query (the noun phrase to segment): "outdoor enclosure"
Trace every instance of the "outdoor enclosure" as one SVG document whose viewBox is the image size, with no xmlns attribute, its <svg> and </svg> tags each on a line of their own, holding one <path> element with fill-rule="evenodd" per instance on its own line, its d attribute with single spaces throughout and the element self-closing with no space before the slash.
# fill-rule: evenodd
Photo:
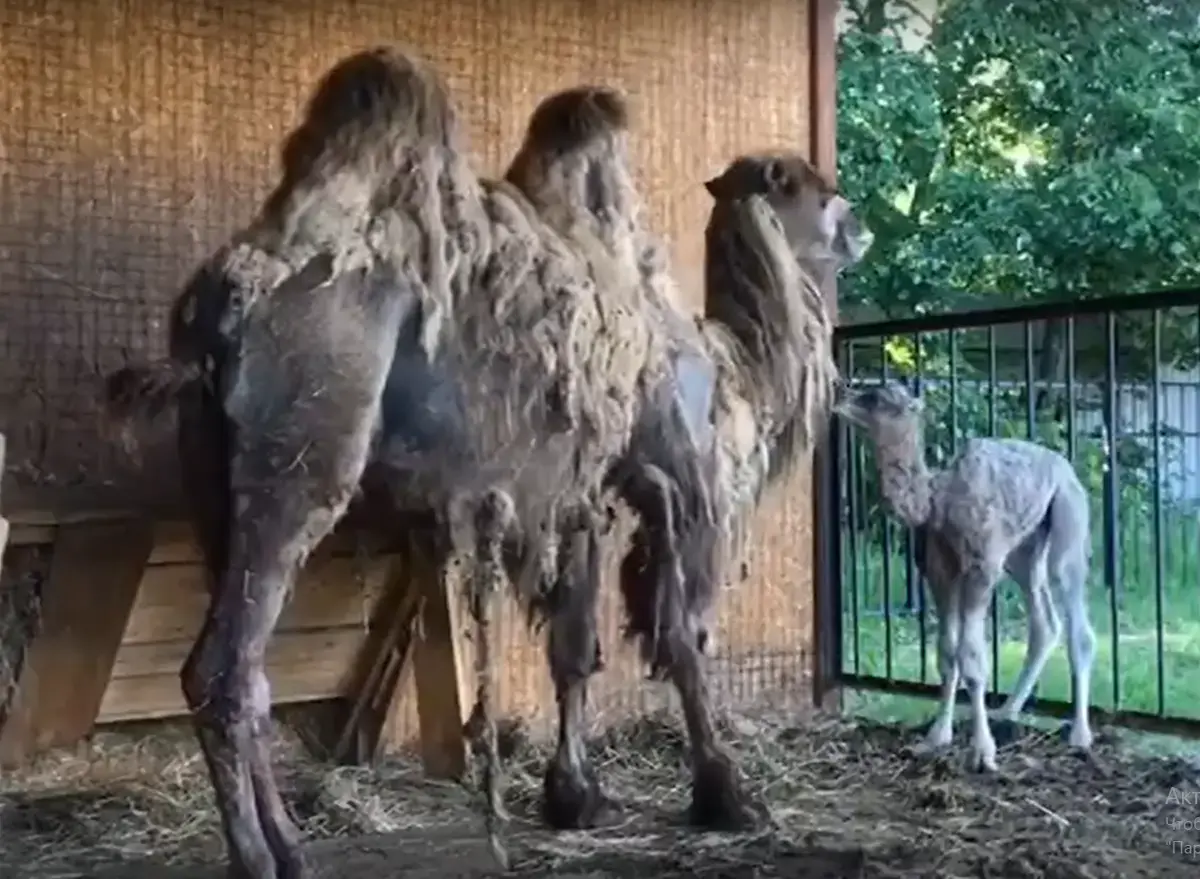
<svg viewBox="0 0 1200 879">
<path fill-rule="evenodd" d="M 700 303 L 702 233 L 710 202 L 702 184 L 738 152 L 772 146 L 799 147 L 832 171 L 833 5 L 820 0 L 601 2 L 469 0 L 335 3 L 122 2 L 94 8 L 45 0 L 0 8 L 0 70 L 5 82 L 0 131 L 0 429 L 9 439 L 2 500 L 12 526 L 0 600 L 0 694 L 11 691 L 0 717 L 0 760 L 9 764 L 86 736 L 96 723 L 170 716 L 184 711 L 177 673 L 199 625 L 206 596 L 196 548 L 184 521 L 169 430 L 135 463 L 128 462 L 97 432 L 97 378 L 125 361 L 164 353 L 166 308 L 196 262 L 251 216 L 277 176 L 276 152 L 320 74 L 348 52 L 389 40 L 413 46 L 443 70 L 463 110 L 479 167 L 498 172 L 514 152 L 534 104 L 554 89 L 591 81 L 621 86 L 634 98 L 637 161 L 656 227 L 672 241 L 678 277 L 694 303 Z M 451 772 L 461 764 L 465 656 L 453 584 L 395 547 L 362 548 L 336 535 L 309 565 L 268 653 L 276 701 L 336 703 L 342 749 L 363 756 L 422 737 L 430 767 Z M 812 518 L 808 479 L 801 479 L 764 505 L 747 583 L 723 597 L 718 678 L 727 699 L 808 698 L 813 640 Z M 554 703 L 539 644 L 511 606 L 504 624 L 502 709 L 530 721 L 542 721 Z M 645 703 L 640 668 L 619 644 L 619 611 L 609 589 L 603 612 L 608 667 L 594 696 L 598 709 L 628 712 Z"/>
<path fill-rule="evenodd" d="M 968 438 L 992 436 L 1028 439 L 1061 451 L 1073 462 L 1091 499 L 1092 557 L 1087 595 L 1098 640 L 1091 699 L 1099 715 L 1126 725 L 1193 736 L 1200 732 L 1200 683 L 1200 325 L 1200 290 L 1183 290 L 847 326 L 837 331 L 844 370 L 856 382 L 869 383 L 888 378 L 906 381 L 926 400 L 926 458 L 933 469 L 946 463 Z M 912 535 L 882 511 L 877 473 L 863 439 L 835 428 L 838 465 L 832 474 L 842 532 L 830 554 L 841 585 L 838 609 L 826 619 L 837 648 L 834 677 L 849 686 L 905 695 L 936 693 L 937 665 L 933 614 L 913 556 Z M 1016 589 L 1003 580 L 993 597 L 991 628 L 991 698 L 1009 692 L 1025 654 L 1026 610 Z M 1072 695 L 1064 648 L 1052 654 L 1034 699 L 1041 710 L 1065 714 Z"/>
</svg>

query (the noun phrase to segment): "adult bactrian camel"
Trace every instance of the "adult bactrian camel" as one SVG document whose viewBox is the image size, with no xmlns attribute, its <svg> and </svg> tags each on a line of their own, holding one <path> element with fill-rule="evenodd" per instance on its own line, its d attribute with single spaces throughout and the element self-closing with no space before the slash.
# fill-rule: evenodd
<svg viewBox="0 0 1200 879">
<path fill-rule="evenodd" d="M 179 446 L 199 533 L 213 576 L 213 603 L 182 677 L 222 812 L 234 875 L 257 878 L 305 875 L 296 832 L 284 810 L 268 763 L 269 691 L 263 668 L 264 648 L 298 569 L 315 544 L 333 528 L 358 487 L 381 489 L 395 511 L 434 512 L 454 547 L 476 558 L 476 610 L 486 651 L 488 599 L 504 564 L 523 598 L 546 611 L 562 634 L 578 622 L 572 585 L 597 581 L 564 565 L 594 557 L 598 496 L 607 485 L 654 486 L 655 498 L 687 499 L 688 521 L 719 522 L 694 463 L 712 449 L 704 404 L 696 405 L 689 363 L 672 356 L 673 344 L 637 283 L 550 229 L 512 185 L 479 179 L 466 164 L 453 108 L 439 75 L 410 56 L 384 49 L 356 54 L 335 66 L 316 89 L 305 120 L 284 146 L 283 179 L 254 222 L 202 265 L 172 309 L 170 358 L 110 377 L 109 410 L 121 420 L 179 405 Z M 648 579 L 650 615 L 629 607 L 636 632 L 662 644 L 689 713 L 697 768 L 696 798 L 716 790 L 718 803 L 740 801 L 731 769 L 712 733 L 692 610 L 704 604 L 696 578 L 674 581 L 673 596 Z M 576 102 L 539 134 L 533 123 L 529 134 L 568 151 L 595 130 L 594 102 Z M 666 469 L 635 455 L 650 410 L 659 413 Z M 595 640 L 559 638 L 563 666 L 589 670 Z M 753 200 L 753 212 L 775 236 L 782 228 L 765 205 Z M 646 405 L 656 392 L 667 405 Z"/>
<path fill-rule="evenodd" d="M 743 825 L 756 811 L 739 792 L 733 767 L 715 740 L 702 669 L 717 589 L 740 552 L 747 522 L 765 485 L 804 457 L 824 419 L 836 373 L 831 352 L 832 330 L 820 292 L 837 272 L 863 257 L 871 234 L 857 223 L 847 202 L 798 155 L 783 153 L 741 157 L 706 185 L 715 202 L 708 228 L 706 318 L 698 322 L 679 308 L 663 246 L 646 227 L 627 152 L 627 108 L 618 94 L 602 88 L 564 92 L 542 103 L 506 178 L 523 191 L 542 217 L 588 258 L 596 276 L 610 277 L 633 271 L 671 367 L 641 386 L 641 407 L 629 450 L 613 471 L 612 482 L 641 520 L 620 572 L 630 635 L 638 638 L 655 674 L 670 677 L 679 690 L 693 748 L 693 821 L 710 826 Z M 558 827 L 588 826 L 602 798 L 582 741 L 585 687 L 599 656 L 563 655 L 557 644 L 595 645 L 595 569 L 583 547 L 572 555 L 566 542 L 561 569 L 568 582 L 556 592 L 569 606 L 550 629 L 551 662 L 560 704 L 560 745 L 546 778 L 547 818 Z M 569 149 L 536 133 L 551 128 L 545 120 L 582 101 L 592 105 L 597 123 Z"/>
</svg>

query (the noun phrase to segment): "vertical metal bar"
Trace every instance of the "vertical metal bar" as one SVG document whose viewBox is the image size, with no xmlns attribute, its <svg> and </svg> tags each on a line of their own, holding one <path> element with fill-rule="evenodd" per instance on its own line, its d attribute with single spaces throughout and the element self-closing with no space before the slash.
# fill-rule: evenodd
<svg viewBox="0 0 1200 879">
<path fill-rule="evenodd" d="M 1067 352 L 1066 375 L 1067 409 L 1066 417 L 1067 429 L 1068 458 L 1073 465 L 1076 461 L 1077 443 L 1075 418 L 1076 406 L 1076 392 L 1075 323 L 1073 317 L 1068 317 L 1066 323 L 1066 340 Z"/>
<path fill-rule="evenodd" d="M 920 680 L 923 684 L 927 680 L 928 664 L 924 610 L 921 584 L 916 569 L 914 529 L 906 528 L 906 582 L 908 607 L 910 612 L 915 608 L 917 612 L 919 663 Z M 921 333 L 914 334 L 915 358 L 914 393 L 919 399 L 923 394 L 923 369 L 924 365 Z M 926 453 L 922 448 L 921 453 Z"/>
<path fill-rule="evenodd" d="M 1162 466 L 1160 397 L 1162 392 L 1160 369 L 1161 355 L 1161 313 L 1157 309 L 1153 312 L 1152 335 L 1152 404 L 1153 470 L 1154 477 L 1153 490 L 1154 579 L 1155 587 L 1156 651 L 1157 712 L 1160 717 L 1165 716 L 1164 619 L 1164 565 L 1162 531 L 1163 523 L 1161 490 Z"/>
<path fill-rule="evenodd" d="M 952 458 L 957 452 L 957 446 L 959 426 L 958 415 L 958 362 L 957 333 L 956 329 L 949 329 L 948 334 L 949 368 L 949 380 L 950 430 L 951 434 L 950 443 L 950 453 Z"/>
<path fill-rule="evenodd" d="M 841 490 L 844 469 L 841 465 L 843 424 L 830 422 L 826 425 L 825 442 L 814 450 L 816 493 L 814 512 L 819 517 L 817 539 L 814 543 L 814 567 L 818 577 L 814 594 L 814 616 L 818 623 L 817 653 L 814 667 L 813 694 L 817 705 L 822 706 L 835 694 L 844 674 L 844 628 L 841 574 L 843 511 Z"/>
<path fill-rule="evenodd" d="M 1105 511 L 1103 526 L 1104 536 L 1104 563 L 1106 584 L 1109 590 L 1109 598 L 1112 641 L 1112 681 L 1113 711 L 1120 710 L 1120 664 L 1119 613 L 1118 600 L 1120 581 L 1119 553 L 1120 549 L 1119 514 L 1120 477 L 1118 470 L 1117 435 L 1117 317 L 1113 311 L 1106 315 L 1105 334 L 1106 352 L 1104 417 L 1106 434 Z"/>
<path fill-rule="evenodd" d="M 1034 350 L 1034 342 L 1033 325 L 1031 321 L 1026 321 L 1024 325 L 1024 340 L 1026 403 L 1027 437 L 1032 442 L 1036 437 L 1036 423 L 1037 419 L 1035 381 Z"/>
<path fill-rule="evenodd" d="M 987 339 L 988 357 L 988 390 L 989 436 L 996 436 L 998 429 L 998 417 L 996 396 L 997 362 L 996 329 L 994 325 L 988 327 Z M 998 590 L 992 591 L 990 613 L 991 618 L 992 684 L 992 693 L 999 693 L 999 613 Z"/>
<path fill-rule="evenodd" d="M 865 609 L 871 581 L 871 548 L 869 538 L 872 532 L 871 522 L 868 516 L 869 507 L 867 503 L 867 480 L 866 475 L 869 471 L 866 458 L 866 443 L 857 437 L 853 449 L 854 461 L 858 479 L 855 489 L 857 519 L 855 532 L 864 536 L 863 546 L 856 566 L 859 595 L 856 603 L 858 610 L 856 657 L 857 667 L 861 667 L 861 658 L 858 651 L 861 647 L 861 623 L 862 614 Z"/>
<path fill-rule="evenodd" d="M 860 514 L 860 451 L 857 433 L 848 423 L 845 427 L 845 445 L 847 464 L 847 514 L 848 522 L 847 535 L 849 562 L 848 573 L 851 606 L 852 646 L 852 658 L 854 675 L 861 674 L 859 602 L 860 603 L 858 571 L 859 560 L 858 543 L 858 534 Z M 846 365 L 843 380 L 850 383 L 853 379 L 855 369 L 854 356 L 854 341 L 848 341 L 846 347 Z"/>
<path fill-rule="evenodd" d="M 1032 321 L 1026 321 L 1024 325 L 1024 368 L 1026 411 L 1026 438 L 1032 442 L 1037 440 L 1037 391 L 1035 384 L 1034 332 Z M 1026 704 L 1032 708 L 1038 698 L 1036 681 Z M 994 668 L 993 678 L 995 692 L 999 692 L 999 675 L 998 668 Z M 998 666 L 998 647 L 993 646 L 993 666 Z M 1026 614 L 1030 613 L 1027 607 Z"/>
<path fill-rule="evenodd" d="M 885 678 L 890 681 L 893 677 L 891 583 L 892 576 L 891 565 L 891 517 L 885 514 L 881 517 L 882 539 L 883 612 L 885 645 Z M 880 341 L 881 361 L 881 378 L 885 382 L 889 379 L 890 373 L 887 357 L 887 339 L 883 337 Z"/>
<path fill-rule="evenodd" d="M 913 555 L 914 543 L 912 529 L 906 527 L 904 536 L 905 544 L 905 610 L 907 614 L 915 610 L 916 604 L 916 598 L 915 594 L 916 580 Z M 922 391 L 922 377 L 923 365 L 920 333 L 914 333 L 912 339 L 914 347 L 914 373 L 912 387 L 914 396 L 920 398 Z"/>
</svg>

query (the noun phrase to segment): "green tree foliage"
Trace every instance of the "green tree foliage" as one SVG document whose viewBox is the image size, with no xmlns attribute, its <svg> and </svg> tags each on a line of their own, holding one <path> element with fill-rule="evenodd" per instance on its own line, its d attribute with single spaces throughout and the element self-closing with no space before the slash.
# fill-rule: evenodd
<svg viewBox="0 0 1200 879">
<path fill-rule="evenodd" d="M 1200 284 L 1200 12 L 1192 3 L 1127 0 L 949 0 L 921 5 L 890 0 L 845 0 L 848 20 L 839 44 L 839 175 L 878 237 L 867 261 L 843 286 L 843 301 L 850 315 L 866 310 L 894 317 L 1026 300 L 1058 300 Z M 1164 354 L 1185 367 L 1196 360 L 1196 321 L 1180 316 L 1164 333 Z M 1147 321 L 1137 331 L 1148 339 Z"/>
<path fill-rule="evenodd" d="M 1200 7 L 1191 2 L 1120 0 L 843 0 L 846 19 L 839 44 L 838 123 L 839 178 L 877 239 L 864 264 L 846 277 L 841 288 L 843 314 L 851 321 L 881 314 L 889 317 L 1200 286 Z M 1067 419 L 1061 391 L 1038 393 L 1029 427 L 1029 402 L 1022 388 L 986 393 L 986 363 L 957 360 L 955 367 L 962 384 L 948 399 L 949 343 L 945 337 L 888 340 L 886 359 L 893 375 L 938 375 L 944 383 L 927 389 L 930 454 L 936 464 L 971 435 L 1026 436 L 1067 452 Z M 1114 450 L 1121 465 L 1120 503 L 1127 516 L 1144 515 L 1151 494 L 1153 441 L 1120 436 Z M 1161 359 L 1187 369 L 1197 364 L 1199 318 L 1194 307 L 1161 316 Z M 1143 313 L 1120 318 L 1121 379 L 1146 378 L 1152 361 L 1151 319 Z M 1093 433 L 1074 438 L 1075 460 L 1097 504 L 1102 496 L 1109 437 Z M 1064 323 L 1037 328 L 1037 386 L 1064 379 Z M 1093 383 L 1103 378 L 1103 331 L 1096 321 L 1076 352 L 1080 376 Z M 1174 453 L 1173 437 L 1157 442 L 1160 456 Z M 1094 398 L 1071 411 L 1098 406 Z"/>
</svg>

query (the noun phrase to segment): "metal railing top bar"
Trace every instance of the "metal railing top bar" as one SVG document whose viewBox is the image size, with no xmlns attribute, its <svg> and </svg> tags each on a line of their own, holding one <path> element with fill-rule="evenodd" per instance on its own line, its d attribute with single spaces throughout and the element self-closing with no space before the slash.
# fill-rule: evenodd
<svg viewBox="0 0 1200 879">
<path fill-rule="evenodd" d="M 1070 301 L 1048 302 L 993 309 L 982 309 L 916 317 L 843 325 L 836 328 L 835 337 L 838 342 L 902 335 L 985 328 L 991 326 L 1070 318 L 1093 317 L 1119 312 L 1162 310 L 1171 308 L 1200 306 L 1200 287 L 1138 294 L 1127 294 Z"/>
</svg>

